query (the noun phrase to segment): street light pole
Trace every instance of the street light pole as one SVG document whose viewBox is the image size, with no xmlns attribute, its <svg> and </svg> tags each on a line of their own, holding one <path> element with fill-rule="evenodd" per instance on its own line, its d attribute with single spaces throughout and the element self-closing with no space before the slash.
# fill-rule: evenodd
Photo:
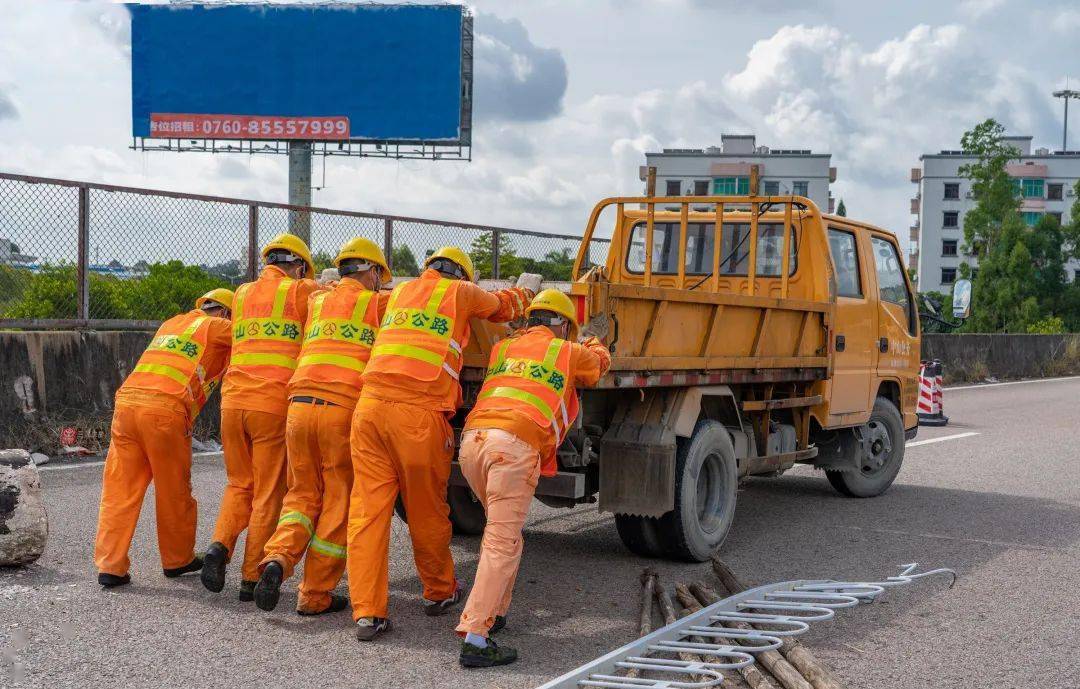
<svg viewBox="0 0 1080 689">
<path fill-rule="evenodd" d="M 1068 152 L 1067 143 L 1068 111 L 1068 103 L 1070 98 L 1080 99 L 1080 91 L 1067 89 L 1065 90 L 1056 91 L 1051 94 L 1055 97 L 1064 99 L 1064 121 L 1063 136 L 1062 153 Z"/>
</svg>

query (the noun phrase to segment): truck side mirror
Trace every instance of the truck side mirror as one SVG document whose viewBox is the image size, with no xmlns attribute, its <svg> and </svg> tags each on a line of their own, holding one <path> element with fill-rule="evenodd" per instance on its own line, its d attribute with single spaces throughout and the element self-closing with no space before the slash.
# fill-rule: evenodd
<svg viewBox="0 0 1080 689">
<path fill-rule="evenodd" d="M 964 279 L 960 279 L 954 284 L 952 300 L 953 317 L 962 320 L 968 318 L 971 312 L 972 284 L 970 280 Z"/>
</svg>

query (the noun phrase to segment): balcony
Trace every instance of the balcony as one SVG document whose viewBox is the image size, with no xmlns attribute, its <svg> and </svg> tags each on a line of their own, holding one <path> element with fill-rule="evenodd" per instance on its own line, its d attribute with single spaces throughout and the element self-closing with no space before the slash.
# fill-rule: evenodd
<svg viewBox="0 0 1080 689">
<path fill-rule="evenodd" d="M 835 183 L 837 179 L 837 167 L 829 167 L 829 179 L 830 183 Z"/>
<path fill-rule="evenodd" d="M 910 227 L 910 240 L 914 242 L 918 241 L 920 234 L 920 229 L 918 225 Z"/>
<path fill-rule="evenodd" d="M 916 215 L 920 213 L 920 198 L 912 198 L 910 201 L 910 213 Z"/>
<path fill-rule="evenodd" d="M 921 181 L 922 173 L 921 168 L 911 168 L 910 173 L 910 182 L 917 183 Z"/>
</svg>

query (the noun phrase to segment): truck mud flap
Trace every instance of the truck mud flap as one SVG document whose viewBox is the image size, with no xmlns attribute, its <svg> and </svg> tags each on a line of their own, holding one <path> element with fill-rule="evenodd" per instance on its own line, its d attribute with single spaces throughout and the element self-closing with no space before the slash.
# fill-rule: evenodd
<svg viewBox="0 0 1080 689">
<path fill-rule="evenodd" d="M 671 389 L 646 390 L 641 398 L 636 394 L 620 401 L 612 422 L 600 442 L 599 511 L 653 517 L 658 517 L 674 509 L 676 438 L 672 411 L 676 408 L 675 399 L 679 391 Z"/>
</svg>

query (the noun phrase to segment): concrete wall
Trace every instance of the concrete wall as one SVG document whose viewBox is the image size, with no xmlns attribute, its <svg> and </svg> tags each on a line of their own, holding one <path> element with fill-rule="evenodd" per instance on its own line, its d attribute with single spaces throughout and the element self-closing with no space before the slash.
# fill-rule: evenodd
<svg viewBox="0 0 1080 689">
<path fill-rule="evenodd" d="M 1080 334 L 1048 335 L 1005 334 L 925 334 L 922 339 L 922 358 L 927 359 L 940 359 L 944 364 L 945 381 L 976 381 L 991 377 L 1001 379 L 1058 376 L 1080 374 Z"/>
<path fill-rule="evenodd" d="M 80 431 L 79 444 L 95 451 L 103 448 L 112 412 L 114 394 L 149 342 L 151 332 L 107 332 L 80 331 L 76 332 L 0 332 L 0 447 L 14 447 L 56 453 L 61 428 L 75 425 Z M 219 396 L 215 394 L 202 413 L 196 426 L 196 437 L 218 436 Z"/>
</svg>

